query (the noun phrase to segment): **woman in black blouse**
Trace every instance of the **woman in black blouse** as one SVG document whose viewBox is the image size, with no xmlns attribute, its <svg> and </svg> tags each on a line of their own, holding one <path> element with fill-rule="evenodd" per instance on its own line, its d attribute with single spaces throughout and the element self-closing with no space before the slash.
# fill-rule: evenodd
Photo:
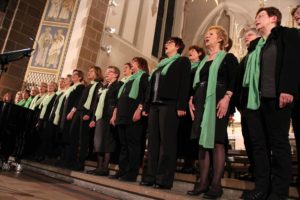
<svg viewBox="0 0 300 200">
<path fill-rule="evenodd" d="M 57 87 L 57 83 L 56 83 L 52 81 L 48 85 L 48 92 L 44 99 L 42 101 L 39 106 L 40 111 L 39 115 L 39 119 L 37 124 L 39 137 L 40 140 L 38 146 L 36 161 L 42 161 L 44 160 L 46 155 L 48 155 L 50 149 L 51 143 L 51 135 L 48 134 L 47 125 L 50 115 L 56 96 Z"/>
<path fill-rule="evenodd" d="M 108 166 L 110 161 L 111 153 L 115 152 L 116 142 L 114 137 L 115 129 L 110 123 L 114 110 L 117 104 L 118 91 L 122 84 L 122 82 L 119 82 L 118 79 L 120 75 L 120 71 L 117 67 L 113 66 L 109 66 L 106 71 L 105 76 L 106 85 L 100 88 L 98 92 L 98 97 L 93 106 L 93 114 L 91 118 L 92 120 L 89 125 L 91 128 L 95 127 L 94 140 L 94 151 L 97 155 L 97 169 L 86 172 L 90 174 L 95 174 L 101 176 L 109 176 L 109 171 Z"/>
<path fill-rule="evenodd" d="M 197 159 L 198 143 L 198 141 L 194 140 L 190 140 L 190 134 L 186 134 L 191 132 L 192 122 L 191 116 L 188 112 L 187 115 L 180 120 L 178 131 L 178 145 L 177 156 L 184 159 L 184 164 L 181 170 L 181 172 L 186 173 L 194 173 L 195 171 L 194 165 L 193 161 Z M 197 45 L 193 45 L 189 47 L 189 54 L 188 52 L 189 59 L 191 63 L 191 79 L 193 81 L 196 70 L 199 65 L 201 60 L 205 57 L 205 53 L 204 49 Z M 191 81 L 190 88 L 190 92 L 192 92 L 192 81 Z"/>
<path fill-rule="evenodd" d="M 73 170 L 77 170 L 82 171 L 84 168 L 84 162 L 88 153 L 90 132 L 89 126 L 90 116 L 92 114 L 90 109 L 96 99 L 98 90 L 102 85 L 103 78 L 101 68 L 94 66 L 89 68 L 88 72 L 87 77 L 90 82 L 90 84 L 86 87 L 84 89 L 77 104 L 72 109 L 70 113 L 68 114 L 67 119 L 72 119 L 70 130 L 70 148 L 68 158 L 69 163 L 68 163 Z"/>
<path fill-rule="evenodd" d="M 145 97 L 145 93 L 148 85 L 148 63 L 144 58 L 138 57 L 133 58 L 131 63 L 132 67 L 131 69 L 133 73 L 126 81 L 120 89 L 119 91 L 118 98 L 117 108 L 115 109 L 113 117 L 111 121 L 112 124 L 116 124 L 118 128 L 120 144 L 119 166 L 119 170 L 116 175 L 111 178 L 118 178 L 123 181 L 128 181 L 132 182 L 136 181 L 139 170 L 141 149 L 142 142 L 143 124 L 141 123 L 141 119 L 142 105 L 144 101 Z"/>
<path fill-rule="evenodd" d="M 228 36 L 225 30 L 219 26 L 213 26 L 208 29 L 204 39 L 205 45 L 208 50 L 208 54 L 202 61 L 197 69 L 193 83 L 194 93 L 190 100 L 190 111 L 193 121 L 193 125 L 191 135 L 191 139 L 199 138 L 199 154 L 200 176 L 200 182 L 197 188 L 187 193 L 191 195 L 198 195 L 205 192 L 204 198 L 217 198 L 222 195 L 221 180 L 223 173 L 225 162 L 225 158 L 224 143 L 226 142 L 227 132 L 227 127 L 229 115 L 229 102 L 234 90 L 235 84 L 236 74 L 238 67 L 238 62 L 234 55 L 227 53 L 223 50 L 228 41 Z M 210 163 L 213 163 L 213 174 L 211 182 L 209 179 Z"/>
<path fill-rule="evenodd" d="M 60 160 L 57 164 L 62 167 L 66 167 L 69 160 L 68 155 L 70 155 L 70 143 L 71 141 L 70 128 L 74 113 L 73 113 L 72 109 L 77 106 L 83 91 L 85 87 L 82 83 L 84 76 L 83 72 L 81 70 L 75 69 L 72 74 L 72 86 L 70 87 L 66 90 L 65 98 L 62 103 L 61 114 L 61 119 L 59 123 L 59 129 L 62 133 L 62 151 Z"/>
<path fill-rule="evenodd" d="M 188 58 L 180 56 L 185 46 L 181 38 L 173 37 L 165 43 L 165 52 L 168 57 L 161 60 L 156 69 L 151 75 L 150 84 L 148 91 L 144 110 L 147 115 L 149 112 L 149 118 L 148 151 L 147 169 L 144 173 L 143 181 L 139 184 L 146 186 L 150 186 L 154 185 L 155 188 L 168 189 L 172 189 L 176 165 L 177 137 L 179 121 L 179 117 L 185 116 L 188 106 L 188 100 L 190 83 L 191 65 Z"/>
</svg>

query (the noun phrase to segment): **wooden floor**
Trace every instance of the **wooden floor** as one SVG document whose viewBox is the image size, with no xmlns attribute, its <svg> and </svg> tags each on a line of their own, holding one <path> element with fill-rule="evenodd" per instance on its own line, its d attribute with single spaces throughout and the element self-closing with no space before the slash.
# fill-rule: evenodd
<svg viewBox="0 0 300 200">
<path fill-rule="evenodd" d="M 91 191 L 74 185 L 59 181 L 58 180 L 41 175 L 26 170 L 21 173 L 17 174 L 14 172 L 0 172 L 0 200 L 63 200 L 114 200 L 115 198 L 96 192 Z"/>
</svg>

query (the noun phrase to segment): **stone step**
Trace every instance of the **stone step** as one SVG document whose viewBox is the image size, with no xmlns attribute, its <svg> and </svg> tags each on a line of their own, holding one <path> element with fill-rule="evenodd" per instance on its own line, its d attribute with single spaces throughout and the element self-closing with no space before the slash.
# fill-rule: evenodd
<svg viewBox="0 0 300 200">
<path fill-rule="evenodd" d="M 91 175 L 81 172 L 73 171 L 31 161 L 23 160 L 22 165 L 24 169 L 29 170 L 71 183 L 93 190 L 99 191 L 105 194 L 113 196 L 122 199 L 136 199 L 140 200 L 155 199 L 189 200 L 194 199 L 199 199 L 199 197 L 193 197 L 186 195 L 186 191 L 191 190 L 195 179 L 194 175 L 186 174 L 176 173 L 174 184 L 172 190 L 160 190 L 149 187 L 143 187 L 139 185 L 140 177 L 138 177 L 138 181 L 134 183 L 122 182 L 117 180 L 113 180 L 106 177 Z M 253 188 L 253 184 L 254 183 L 235 179 L 225 178 L 221 180 L 224 188 L 224 193 L 221 199 L 227 200 L 234 199 L 239 199 L 243 190 L 248 190 Z M 291 199 L 300 197 L 298 192 L 295 187 L 290 187 L 290 195 Z M 91 166 L 95 166 L 93 162 L 86 162 L 85 170 L 91 169 Z M 111 175 L 118 168 L 112 164 L 111 169 Z"/>
</svg>

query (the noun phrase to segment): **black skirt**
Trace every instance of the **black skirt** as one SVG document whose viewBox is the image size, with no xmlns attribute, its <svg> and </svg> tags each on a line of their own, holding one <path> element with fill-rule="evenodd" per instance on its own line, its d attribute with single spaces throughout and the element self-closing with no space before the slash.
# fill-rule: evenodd
<svg viewBox="0 0 300 200">
<path fill-rule="evenodd" d="M 116 143 L 113 133 L 112 128 L 108 120 L 99 119 L 96 123 L 94 139 L 94 150 L 95 152 L 104 153 L 114 152 L 115 151 Z"/>
<path fill-rule="evenodd" d="M 192 127 L 191 135 L 191 139 L 198 139 L 200 138 L 201 130 L 201 124 L 204 111 L 204 107 L 207 88 L 207 82 L 202 82 L 204 83 L 200 83 L 197 89 L 193 98 L 193 102 L 195 107 L 195 111 L 194 112 L 195 118 Z M 220 119 L 216 116 L 215 140 L 216 145 L 217 144 L 223 144 L 228 141 L 227 140 L 227 128 L 229 117 L 229 106 L 228 109 L 226 116 Z M 223 98 L 226 92 L 226 88 L 225 84 L 221 84 L 217 83 L 216 92 L 216 107 L 218 103 L 222 98 Z"/>
</svg>

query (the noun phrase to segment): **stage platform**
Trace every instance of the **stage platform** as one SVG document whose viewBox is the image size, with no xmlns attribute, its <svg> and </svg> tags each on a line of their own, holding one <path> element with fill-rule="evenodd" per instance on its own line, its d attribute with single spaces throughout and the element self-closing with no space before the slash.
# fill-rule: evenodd
<svg viewBox="0 0 300 200">
<path fill-rule="evenodd" d="M 193 197 L 186 195 L 186 191 L 192 189 L 195 178 L 193 175 L 177 173 L 175 178 L 174 187 L 170 190 L 155 189 L 151 187 L 143 187 L 139 185 L 140 175 L 137 182 L 133 183 L 123 182 L 116 180 L 108 179 L 110 178 L 91 175 L 82 172 L 72 171 L 49 165 L 34 162 L 23 159 L 22 164 L 23 170 L 28 171 L 47 176 L 75 185 L 95 191 L 99 192 L 117 199 L 135 199 L 139 200 L 148 199 L 170 199 L 174 200 L 195 199 L 201 199 L 201 197 Z M 243 190 L 249 190 L 253 188 L 253 183 L 251 182 L 228 178 L 225 178 L 221 181 L 224 188 L 224 193 L 221 199 L 228 200 L 234 200 L 239 199 L 242 194 Z M 299 188 L 294 187 L 290 187 L 290 199 L 299 199 Z M 85 170 L 92 169 L 95 164 L 96 163 L 88 161 L 86 164 Z M 115 166 L 112 166 L 110 173 L 115 174 Z"/>
</svg>

